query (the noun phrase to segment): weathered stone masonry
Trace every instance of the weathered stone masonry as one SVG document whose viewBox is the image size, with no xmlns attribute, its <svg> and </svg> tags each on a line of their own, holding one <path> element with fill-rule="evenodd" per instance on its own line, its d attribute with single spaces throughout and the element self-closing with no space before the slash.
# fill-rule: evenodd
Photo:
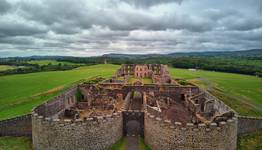
<svg viewBox="0 0 262 150">
<path fill-rule="evenodd" d="M 88 118 L 85 120 L 77 120 L 73 122 L 70 120 L 61 120 L 57 119 L 45 118 L 34 113 L 32 119 L 33 123 L 33 146 L 35 150 L 46 150 L 44 149 L 53 150 L 68 150 L 77 149 L 98 150 L 102 150 L 108 148 L 122 137 L 122 118 L 121 113 L 116 113 L 111 116 L 102 117 L 95 120 L 92 118 Z"/>
<path fill-rule="evenodd" d="M 237 133 L 237 120 L 230 108 L 208 93 L 191 84 L 185 85 L 174 84 L 167 79 L 170 77 L 165 66 L 159 65 L 157 77 L 159 82 L 153 82 L 156 84 L 142 85 L 133 85 L 122 82 L 107 81 L 100 84 L 83 84 L 78 86 L 83 98 L 84 103 L 88 104 L 89 113 L 93 114 L 93 117 L 85 117 L 79 119 L 75 117 L 69 119 L 64 116 L 66 109 L 72 110 L 76 109 L 77 103 L 75 96 L 76 91 L 76 87 L 69 90 L 63 94 L 46 103 L 35 108 L 32 115 L 32 128 L 33 146 L 35 150 L 51 149 L 49 150 L 61 149 L 65 150 L 74 149 L 103 150 L 108 148 L 122 137 L 131 133 L 129 126 L 131 121 L 137 121 L 139 128 L 138 134 L 144 137 L 147 144 L 154 150 L 197 149 L 202 149 L 207 150 L 211 149 L 224 150 L 232 150 L 236 149 Z M 103 101 L 114 102 L 119 102 L 114 105 L 122 104 L 121 111 L 117 108 L 113 112 L 109 111 L 108 115 L 98 115 L 99 113 L 95 111 L 95 108 L 100 109 L 107 106 Z M 140 103 L 144 106 L 138 110 L 130 110 L 134 100 L 134 92 L 142 94 Z M 133 73 L 135 66 L 126 66 L 118 71 L 118 77 L 125 76 Z M 178 117 L 184 122 L 174 122 L 177 118 Z M 81 104 L 82 112 L 83 112 L 85 106 Z M 222 116 L 229 113 L 229 116 Z M 220 118 L 214 122 L 215 118 Z M 102 106 L 98 107 L 99 102 Z"/>
<path fill-rule="evenodd" d="M 75 96 L 76 88 L 72 88 L 63 94 L 46 103 L 35 108 L 32 114 L 32 130 L 33 148 L 36 150 L 64 150 L 81 149 L 96 150 L 100 150 L 108 148 L 122 137 L 122 113 L 115 113 L 111 115 L 98 117 L 99 118 L 87 118 L 83 120 L 79 119 L 74 121 L 67 119 L 62 120 L 58 119 L 59 114 L 69 107 L 75 105 Z"/>
<path fill-rule="evenodd" d="M 31 136 L 32 132 L 32 125 L 31 118 L 31 114 L 27 114 L 29 115 L 25 115 L 14 118 L 9 119 L 1 121 L 0 122 L 0 136 Z"/>
<path fill-rule="evenodd" d="M 154 150 L 172 150 L 191 149 L 208 150 L 212 149 L 221 150 L 236 150 L 237 128 L 237 118 L 230 119 L 226 122 L 222 122 L 219 124 L 213 123 L 209 126 L 202 124 L 195 125 L 188 123 L 183 127 L 181 123 L 177 122 L 175 124 L 171 124 L 169 121 L 165 121 L 160 118 L 156 117 L 153 115 L 147 114 L 145 117 L 145 140 L 148 145 Z"/>
<path fill-rule="evenodd" d="M 258 131 L 261 129 L 262 129 L 262 119 L 260 118 L 253 117 L 239 116 L 238 119 L 238 132 L 239 136 L 241 134 L 246 134 Z"/>
</svg>

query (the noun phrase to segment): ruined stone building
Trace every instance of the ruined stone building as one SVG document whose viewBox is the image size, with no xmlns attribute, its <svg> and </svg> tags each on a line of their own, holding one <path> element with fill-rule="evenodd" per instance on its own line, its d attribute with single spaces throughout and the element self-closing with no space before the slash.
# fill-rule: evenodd
<svg viewBox="0 0 262 150">
<path fill-rule="evenodd" d="M 122 138 L 124 136 L 134 135 L 143 137 L 147 145 L 153 150 L 208 150 L 212 149 L 217 150 L 236 150 L 237 133 L 245 133 L 262 128 L 262 121 L 260 120 L 241 118 L 230 108 L 211 94 L 190 83 L 181 85 L 178 79 L 174 79 L 170 76 L 166 65 L 155 64 L 145 65 L 127 64 L 120 67 L 112 78 L 96 83 L 82 83 L 69 89 L 64 93 L 41 105 L 33 109 L 32 114 L 32 132 L 33 148 L 37 150 L 69 150 L 73 149 L 80 150 L 105 150 Z M 153 83 L 143 84 L 143 78 L 149 78 Z M 130 81 L 131 77 L 136 79 L 131 82 Z"/>
</svg>

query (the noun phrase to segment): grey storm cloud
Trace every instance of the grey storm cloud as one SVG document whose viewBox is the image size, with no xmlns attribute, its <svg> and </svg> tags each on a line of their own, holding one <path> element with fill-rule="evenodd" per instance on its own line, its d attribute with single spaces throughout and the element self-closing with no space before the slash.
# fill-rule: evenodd
<svg viewBox="0 0 262 150">
<path fill-rule="evenodd" d="M 11 5 L 5 0 L 1 0 L 0 3 L 0 15 L 5 13 L 9 11 L 11 7 Z"/>
<path fill-rule="evenodd" d="M 119 53 L 166 53 L 180 51 L 229 50 L 238 50 L 256 48 L 261 48 L 262 32 L 262 20 L 261 16 L 262 8 L 262 1 L 258 0 L 247 1 L 245 0 L 234 0 L 230 1 L 226 0 L 217 1 L 203 0 L 196 1 L 190 0 L 87 0 L 79 0 L 77 1 L 67 0 L 0 0 L 0 57 L 12 56 L 39 55 L 75 55 L 84 56 L 99 55 L 110 52 Z"/>
<path fill-rule="evenodd" d="M 106 27 L 115 30 L 132 30 L 137 29 L 154 30 L 177 29 L 185 29 L 198 32 L 208 30 L 212 27 L 204 21 L 201 22 L 194 20 L 188 15 L 178 15 L 173 13 L 166 15 L 156 16 L 152 16 L 152 15 L 134 11 L 135 12 L 127 12 L 119 10 L 111 10 L 107 11 L 102 9 L 94 9 L 93 7 L 86 5 L 81 0 L 76 3 L 76 2 L 69 0 L 52 0 L 51 2 L 47 3 L 34 4 L 30 3 L 21 2 L 20 6 L 20 10 L 23 12 L 23 16 L 28 19 L 40 22 L 46 25 L 50 26 L 51 29 L 56 32 L 59 33 L 69 34 L 78 32 L 80 28 L 84 29 L 88 29 L 95 25 Z"/>
<path fill-rule="evenodd" d="M 149 7 L 160 4 L 172 3 L 176 2 L 175 3 L 181 4 L 183 0 L 119 0 L 130 4 L 131 4 L 138 7 Z"/>
<path fill-rule="evenodd" d="M 36 27 L 32 25 L 20 23 L 10 22 L 0 21 L 0 39 L 1 37 L 18 36 L 28 36 L 36 34 L 45 33 L 46 31 L 46 29 L 42 29 L 38 27 Z"/>
</svg>

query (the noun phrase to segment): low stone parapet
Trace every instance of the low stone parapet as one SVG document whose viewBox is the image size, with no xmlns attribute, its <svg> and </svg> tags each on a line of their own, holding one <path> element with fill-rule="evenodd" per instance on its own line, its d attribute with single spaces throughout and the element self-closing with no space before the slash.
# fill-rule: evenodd
<svg viewBox="0 0 262 150">
<path fill-rule="evenodd" d="M 262 118 L 252 117 L 242 116 L 238 116 L 238 135 L 252 133 L 258 131 L 262 129 Z"/>
<path fill-rule="evenodd" d="M 32 130 L 31 118 L 31 114 L 27 114 L 27 115 L 20 116 L 15 118 L 8 119 L 6 120 L 0 121 L 0 136 L 31 136 Z"/>
<path fill-rule="evenodd" d="M 44 149 L 53 150 L 61 149 L 65 150 L 78 149 L 82 149 L 103 150 L 108 148 L 122 137 L 123 124 L 122 119 L 122 112 L 117 112 L 119 113 L 114 113 L 110 115 L 94 117 L 90 118 L 73 120 L 67 119 L 53 119 L 48 117 L 44 117 L 35 113 L 32 114 L 32 130 L 33 148 L 36 150 L 46 150 Z"/>
<path fill-rule="evenodd" d="M 190 123 L 183 124 L 180 122 L 176 122 L 172 123 L 168 120 L 163 120 L 163 119 L 150 114 L 146 112 L 145 119 L 145 140 L 148 145 L 154 150 L 184 150 L 182 149 L 192 150 L 196 149 L 207 150 L 213 149 L 220 150 L 236 150 L 237 134 L 237 118 L 235 117 L 229 119 L 225 122 L 214 123 L 208 124 L 197 124 L 197 125 Z"/>
</svg>

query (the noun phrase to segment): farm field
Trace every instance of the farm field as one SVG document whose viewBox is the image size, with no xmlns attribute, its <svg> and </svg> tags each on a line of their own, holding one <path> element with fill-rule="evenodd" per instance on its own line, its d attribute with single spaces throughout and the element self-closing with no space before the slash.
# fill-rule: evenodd
<svg viewBox="0 0 262 150">
<path fill-rule="evenodd" d="M 117 65 L 105 64 L 107 65 L 98 65 L 83 67 L 68 71 L 61 71 L 45 72 L 4 76 L 0 77 L 0 120 L 10 118 L 24 114 L 29 113 L 34 106 L 36 106 L 61 92 L 64 88 L 82 79 L 87 79 L 96 76 L 109 77 L 121 66 Z M 244 75 L 225 73 L 205 71 L 199 71 L 193 72 L 186 69 L 182 69 L 170 68 L 170 72 L 174 78 L 182 78 L 199 85 L 204 88 L 206 88 L 221 98 L 225 103 L 229 105 L 242 115 L 258 116 L 262 116 L 261 106 L 262 104 L 262 79 L 257 77 Z M 5 149 L 18 149 L 30 149 L 30 138 L 19 138 L 5 137 L 0 139 L 0 150 Z M 246 136 L 239 139 L 239 148 L 241 149 L 248 142 L 257 145 L 260 141 L 254 141 L 260 134 L 256 135 Z M 140 146 L 144 147 L 141 139 L 140 141 Z M 119 143 L 118 147 L 123 147 L 123 144 Z"/>
<path fill-rule="evenodd" d="M 0 65 L 0 71 L 2 71 L 14 69 L 17 67 L 14 66 L 4 65 Z"/>
<path fill-rule="evenodd" d="M 24 114 L 29 113 L 34 106 L 36 106 L 44 101 L 57 94 L 65 87 L 73 83 L 82 79 L 85 79 L 96 76 L 110 77 L 119 67 L 118 65 L 112 65 L 109 64 L 105 65 L 98 65 L 83 67 L 68 71 L 61 71 L 45 72 L 26 74 L 4 76 L 0 77 L 0 120 L 17 116 Z M 214 94 L 219 97 L 230 106 L 242 115 L 258 116 L 262 117 L 262 79 L 257 77 L 244 75 L 225 73 L 205 71 L 198 71 L 194 72 L 184 69 L 177 69 L 171 68 L 170 73 L 176 78 L 184 78 L 201 86 L 206 88 Z M 98 70 L 103 70 L 102 72 Z"/>
<path fill-rule="evenodd" d="M 200 86 L 205 88 L 213 94 L 218 97 L 235 110 L 242 115 L 255 116 L 262 117 L 262 79 L 254 76 L 236 74 L 228 73 L 216 72 L 197 70 L 199 71 L 190 71 L 186 69 L 179 69 L 173 68 L 169 70 L 173 77 L 178 78 L 183 78 Z"/>
<path fill-rule="evenodd" d="M 55 95 L 65 87 L 73 83 L 82 79 L 87 79 L 91 77 L 98 76 L 109 77 L 120 67 L 116 65 L 93 65 L 95 66 L 81 67 L 73 70 L 67 71 L 60 71 L 46 72 L 34 73 L 18 75 L 14 75 L 4 76 L 0 77 L 0 120 L 17 116 L 24 114 L 29 113 L 33 107 L 38 105 L 44 101 Z"/>
<path fill-rule="evenodd" d="M 27 61 L 27 63 L 31 64 L 46 65 L 50 64 L 55 65 L 61 64 L 68 65 L 78 65 L 76 64 L 81 65 L 77 63 L 73 63 L 64 61 L 48 60 L 30 60 L 32 61 Z"/>
</svg>

